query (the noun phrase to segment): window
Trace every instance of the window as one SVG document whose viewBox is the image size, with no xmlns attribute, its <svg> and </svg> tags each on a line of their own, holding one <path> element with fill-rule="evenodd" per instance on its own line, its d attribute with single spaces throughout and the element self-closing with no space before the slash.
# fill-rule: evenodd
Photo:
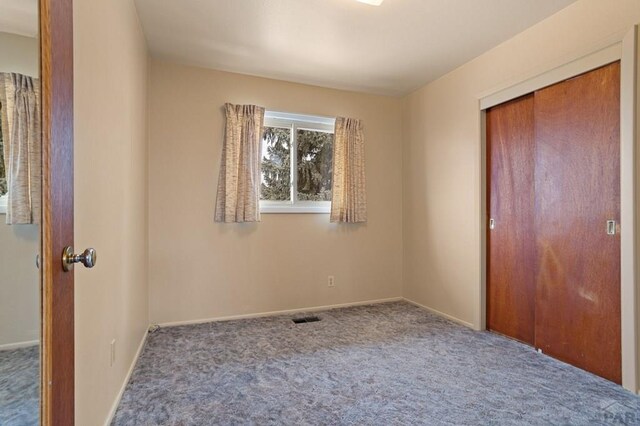
<svg viewBox="0 0 640 426">
<path fill-rule="evenodd" d="M 333 138 L 335 119 L 320 117 L 267 111 L 265 114 L 264 133 L 262 141 L 262 173 L 260 209 L 262 213 L 329 213 L 331 205 Z"/>
<path fill-rule="evenodd" d="M 6 213 L 7 203 L 7 184 L 5 167 L 4 154 L 4 149 L 2 131 L 2 121 L 0 118 L 0 214 Z"/>
</svg>

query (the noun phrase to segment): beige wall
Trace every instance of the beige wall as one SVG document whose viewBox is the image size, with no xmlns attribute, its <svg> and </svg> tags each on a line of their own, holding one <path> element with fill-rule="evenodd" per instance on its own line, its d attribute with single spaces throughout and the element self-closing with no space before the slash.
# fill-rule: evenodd
<svg viewBox="0 0 640 426">
<path fill-rule="evenodd" d="M 147 146 L 146 92 L 147 70 L 147 51 L 133 2 L 128 0 L 75 0 L 74 4 L 75 200 L 75 240 L 76 252 L 92 246 L 98 251 L 98 263 L 93 269 L 75 268 L 76 311 L 75 315 L 76 347 L 76 425 L 104 425 L 148 326 L 146 168 Z M 110 366 L 110 341 L 116 339 L 116 358 L 114 366 Z"/>
<path fill-rule="evenodd" d="M 35 77 L 39 77 L 39 52 L 38 39 L 36 38 L 22 36 L 8 33 L 0 32 L 0 72 L 14 72 Z"/>
<path fill-rule="evenodd" d="M 4 214 L 0 214 L 0 347 L 14 344 L 39 340 L 39 284 L 38 271 L 35 266 L 35 258 L 39 248 L 39 227 L 34 225 L 6 226 Z M 37 39 L 0 32 L 0 72 L 15 72 L 36 77 L 39 75 L 39 52 Z"/>
<path fill-rule="evenodd" d="M 5 215 L 0 213 L 0 350 L 4 346 L 35 341 L 39 340 L 40 325 L 39 282 L 38 270 L 35 265 L 35 259 L 38 252 L 40 234 L 38 225 L 23 225 L 9 226 L 4 223 Z"/>
<path fill-rule="evenodd" d="M 401 116 L 399 99 L 353 93 L 171 64 L 153 60 L 151 64 L 149 95 L 150 121 L 149 184 L 150 321 L 156 323 L 200 319 L 396 297 L 401 296 L 402 271 Z M 276 111 L 362 118 L 365 127 L 368 207 L 369 221 L 362 225 L 330 225 L 327 214 L 263 214 L 261 224 L 220 224 L 213 221 L 223 130 L 222 106 L 225 102 L 257 104 Z M 327 288 L 328 275 L 335 275 L 336 288 Z"/>
<path fill-rule="evenodd" d="M 597 50 L 620 39 L 635 23 L 640 22 L 640 3 L 636 0 L 581 0 L 544 21 L 406 97 L 403 104 L 405 140 L 404 144 L 404 293 L 406 297 L 476 326 L 480 326 L 481 266 L 481 126 L 478 100 L 484 96 Z"/>
</svg>

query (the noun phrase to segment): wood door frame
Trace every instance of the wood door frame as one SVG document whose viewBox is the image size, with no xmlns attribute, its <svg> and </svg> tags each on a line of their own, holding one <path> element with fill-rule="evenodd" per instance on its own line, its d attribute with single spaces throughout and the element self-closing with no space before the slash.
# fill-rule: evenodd
<svg viewBox="0 0 640 426">
<path fill-rule="evenodd" d="M 61 257 L 64 246 L 73 244 L 73 47 L 72 0 L 39 0 L 40 30 L 40 69 L 42 105 L 42 148 L 43 186 L 41 256 L 42 303 L 41 310 L 42 325 L 41 334 L 41 425 L 74 425 L 74 286 L 73 273 L 63 272 Z"/>
<path fill-rule="evenodd" d="M 640 292 L 639 288 L 640 266 L 636 260 L 640 246 L 638 215 L 640 211 L 640 156 L 637 152 L 638 124 L 640 120 L 640 81 L 637 81 L 639 68 L 638 61 L 640 42 L 640 32 L 637 25 L 626 32 L 615 36 L 615 40 L 610 40 L 587 55 L 578 54 L 566 62 L 557 64 L 516 83 L 478 95 L 480 130 L 480 212 L 479 219 L 480 241 L 480 258 L 479 303 L 474 328 L 480 330 L 486 330 L 487 222 L 487 192 L 486 113 L 486 109 L 616 61 L 621 61 L 621 249 L 621 305 L 622 349 L 622 387 L 640 395 L 640 332 L 638 324 L 640 317 Z"/>
</svg>

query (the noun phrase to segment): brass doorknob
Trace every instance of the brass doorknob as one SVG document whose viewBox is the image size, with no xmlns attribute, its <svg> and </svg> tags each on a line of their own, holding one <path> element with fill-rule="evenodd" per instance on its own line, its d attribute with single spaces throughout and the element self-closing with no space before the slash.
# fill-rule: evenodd
<svg viewBox="0 0 640 426">
<path fill-rule="evenodd" d="M 69 246 L 64 249 L 62 256 L 62 261 L 64 271 L 72 271 L 74 263 L 81 263 L 88 268 L 92 268 L 96 264 L 97 260 L 97 254 L 96 250 L 92 248 L 88 248 L 81 254 L 74 254 L 73 247 Z"/>
</svg>

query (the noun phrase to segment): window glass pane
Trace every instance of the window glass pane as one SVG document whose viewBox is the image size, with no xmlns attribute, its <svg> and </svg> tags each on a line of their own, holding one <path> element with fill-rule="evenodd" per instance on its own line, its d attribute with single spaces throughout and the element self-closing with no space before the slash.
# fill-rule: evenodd
<svg viewBox="0 0 640 426">
<path fill-rule="evenodd" d="M 332 157 L 333 134 L 325 132 L 309 130 L 298 129 L 296 134 L 297 148 L 297 196 L 299 201 L 331 201 Z"/>
<path fill-rule="evenodd" d="M 5 169 L 4 155 L 4 151 L 2 131 L 2 120 L 0 120 L 0 196 L 6 195 L 7 191 L 7 185 Z"/>
<path fill-rule="evenodd" d="M 290 163 L 291 141 L 291 130 L 286 128 L 265 127 L 262 145 L 262 168 L 261 199 L 272 201 L 289 201 L 291 197 L 291 174 Z"/>
</svg>

